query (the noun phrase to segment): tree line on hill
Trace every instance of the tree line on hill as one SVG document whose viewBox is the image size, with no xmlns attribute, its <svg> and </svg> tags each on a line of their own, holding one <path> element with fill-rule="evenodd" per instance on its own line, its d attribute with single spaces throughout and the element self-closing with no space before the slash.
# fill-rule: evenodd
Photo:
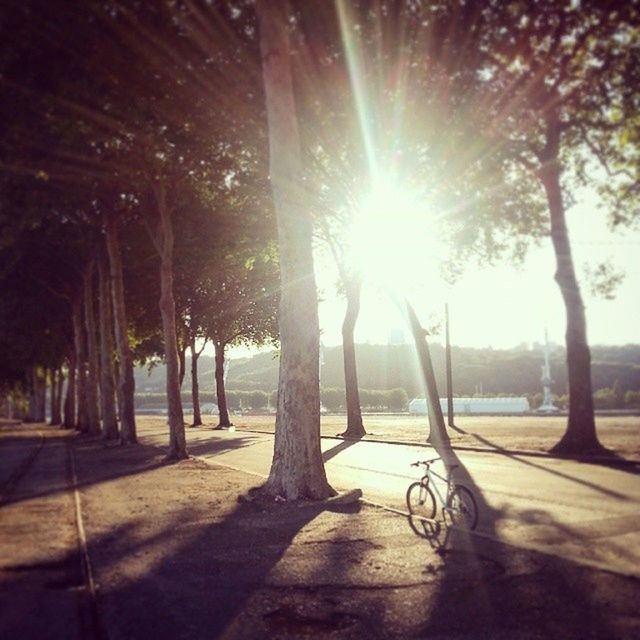
<svg viewBox="0 0 640 640">
<path fill-rule="evenodd" d="M 516 349 L 504 350 L 454 347 L 452 355 L 453 367 L 453 391 L 456 396 L 491 395 L 527 395 L 535 406 L 537 394 L 541 391 L 541 368 L 544 358 L 541 350 Z M 360 389 L 384 389 L 403 388 L 409 399 L 424 395 L 414 349 L 411 345 L 363 345 L 356 345 Z M 614 395 L 616 408 L 622 408 L 628 404 L 624 400 L 624 394 L 640 391 L 640 345 L 612 346 L 593 346 L 592 382 L 595 390 L 594 397 L 598 408 L 603 404 L 612 405 L 611 399 L 604 400 L 606 389 L 617 389 Z M 228 388 L 238 391 L 262 390 L 269 393 L 277 387 L 279 361 L 276 352 L 268 352 L 230 361 L 226 374 Z M 341 347 L 323 347 L 321 370 L 322 388 L 345 389 Z M 568 385 L 564 364 L 565 354 L 563 348 L 556 348 L 551 353 L 550 362 L 553 381 L 552 390 L 560 403 L 566 406 Z M 136 387 L 141 390 L 160 392 L 165 385 L 164 368 L 161 364 L 148 370 L 143 367 L 136 368 Z M 436 343 L 430 347 L 440 395 L 445 395 L 445 348 Z M 215 363 L 212 357 L 205 355 L 200 357 L 201 365 L 199 385 L 204 392 L 213 390 L 215 381 Z M 189 385 L 189 358 L 187 358 L 185 385 Z M 364 406 L 371 406 L 363 401 Z"/>
</svg>

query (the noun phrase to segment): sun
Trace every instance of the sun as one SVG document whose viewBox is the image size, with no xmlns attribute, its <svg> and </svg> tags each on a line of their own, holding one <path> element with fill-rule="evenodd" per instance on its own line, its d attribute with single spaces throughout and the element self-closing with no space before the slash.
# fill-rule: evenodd
<svg viewBox="0 0 640 640">
<path fill-rule="evenodd" d="M 406 289 L 420 283 L 428 283 L 440 279 L 439 266 L 443 258 L 444 244 L 438 234 L 437 213 L 432 203 L 422 194 L 389 175 L 383 175 L 374 181 L 371 190 L 363 196 L 355 213 L 350 234 L 353 267 L 360 272 L 365 280 L 384 287 L 391 287 L 397 291 Z"/>
</svg>

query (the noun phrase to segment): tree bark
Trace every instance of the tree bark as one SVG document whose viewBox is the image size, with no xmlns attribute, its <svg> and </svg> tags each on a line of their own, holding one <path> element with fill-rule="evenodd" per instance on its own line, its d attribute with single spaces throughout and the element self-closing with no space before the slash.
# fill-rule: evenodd
<svg viewBox="0 0 640 640">
<path fill-rule="evenodd" d="M 199 398 L 198 364 L 198 360 L 200 355 L 196 348 L 195 341 L 196 343 L 195 336 L 192 336 L 190 341 L 191 361 L 191 386 L 193 410 L 193 422 L 192 427 L 201 426 L 202 422 Z"/>
<path fill-rule="evenodd" d="M 118 363 L 118 382 L 117 387 L 118 409 L 120 421 L 120 439 L 123 444 L 132 444 L 137 442 L 134 401 L 135 385 L 132 357 L 128 339 L 122 263 L 116 220 L 112 215 L 106 215 L 105 220 L 106 239 L 109 259 L 110 281 L 113 307 L 114 323 L 114 331 L 116 340 Z"/>
<path fill-rule="evenodd" d="M 215 370 L 216 392 L 219 417 L 219 421 L 216 428 L 220 429 L 226 427 L 232 426 L 229 416 L 226 395 L 224 376 L 225 351 L 226 343 L 214 340 L 215 360 Z"/>
<path fill-rule="evenodd" d="M 162 321 L 166 368 L 166 391 L 168 406 L 168 416 L 170 436 L 169 450 L 167 458 L 172 460 L 188 458 L 187 454 L 184 420 L 180 389 L 180 370 L 177 340 L 176 309 L 173 291 L 173 258 L 174 240 L 170 208 L 166 205 L 166 184 L 161 179 L 154 187 L 158 209 L 159 219 L 157 243 L 160 253 L 160 275 L 161 295 L 159 304 Z"/>
<path fill-rule="evenodd" d="M 348 277 L 344 279 L 347 303 L 346 313 L 342 328 L 343 344 L 343 353 L 347 414 L 347 430 L 341 434 L 344 438 L 361 439 L 366 433 L 363 424 L 358 383 L 354 334 L 355 326 L 360 312 L 361 278 L 357 277 Z"/>
<path fill-rule="evenodd" d="M 56 373 L 56 369 L 53 368 L 49 370 L 49 374 L 48 377 L 45 373 L 45 381 L 49 378 L 49 386 L 50 390 L 49 399 L 49 404 L 50 412 L 49 410 L 50 419 L 49 424 L 53 426 L 54 425 L 53 418 L 55 412 L 57 380 Z"/>
<path fill-rule="evenodd" d="M 64 406 L 64 419 L 63 426 L 69 429 L 74 428 L 76 421 L 76 360 L 75 349 L 71 347 L 71 352 L 68 365 L 68 376 L 65 403 Z"/>
<path fill-rule="evenodd" d="M 50 425 L 59 425 L 61 422 L 61 410 L 62 374 L 62 369 L 52 369 L 51 372 L 50 397 Z"/>
<path fill-rule="evenodd" d="M 46 390 L 47 386 L 46 381 L 46 369 L 41 373 L 38 368 L 34 368 L 35 378 L 35 389 L 36 411 L 35 417 L 37 422 L 46 422 Z"/>
<path fill-rule="evenodd" d="M 52 416 L 52 424 L 58 425 L 62 425 L 62 401 L 64 385 L 64 373 L 62 367 L 59 367 L 57 371 L 56 392 L 56 402 Z"/>
<path fill-rule="evenodd" d="M 29 390 L 29 405 L 25 422 L 45 422 L 45 416 L 46 379 L 44 381 L 37 365 L 32 365 L 30 373 Z"/>
<path fill-rule="evenodd" d="M 180 341 L 177 341 L 178 356 L 179 368 L 179 386 L 181 390 L 183 384 L 186 373 L 186 352 L 189 345 L 183 344 L 185 345 L 180 344 Z"/>
<path fill-rule="evenodd" d="M 598 440 L 595 424 L 591 378 L 591 358 L 586 332 L 586 320 L 584 306 L 575 272 L 566 221 L 560 181 L 560 168 L 558 159 L 560 135 L 556 128 L 548 130 L 550 157 L 545 159 L 540 175 L 547 197 L 550 212 L 551 230 L 551 237 L 556 259 L 556 270 L 555 279 L 560 289 L 566 311 L 566 332 L 567 366 L 569 393 L 569 411 L 567 428 L 562 438 L 551 450 L 556 453 L 571 455 L 603 452 L 604 448 Z"/>
<path fill-rule="evenodd" d="M 115 389 L 114 380 L 115 376 L 113 355 L 114 351 L 113 338 L 113 318 L 109 275 L 106 255 L 103 252 L 98 263 L 99 289 L 100 349 L 101 367 L 100 365 L 102 422 L 102 435 L 107 440 L 115 440 L 119 437 L 115 399 Z"/>
<path fill-rule="evenodd" d="M 88 371 L 86 388 L 88 427 L 89 433 L 96 435 L 100 433 L 99 388 L 99 373 L 98 352 L 96 340 L 95 304 L 94 276 L 95 266 L 92 260 L 86 268 L 84 275 L 84 301 L 85 333 L 87 340 L 87 353 Z"/>
<path fill-rule="evenodd" d="M 75 426 L 79 431 L 84 432 L 88 431 L 87 382 L 86 347 L 86 342 L 82 322 L 83 296 L 79 293 L 74 302 L 72 319 L 76 359 L 77 417 Z"/>
<path fill-rule="evenodd" d="M 270 176 L 277 222 L 280 259 L 281 287 L 279 322 L 281 349 L 274 451 L 271 469 L 265 488 L 267 492 L 292 500 L 305 498 L 322 499 L 335 493 L 327 482 L 320 445 L 319 348 L 319 329 L 316 286 L 313 266 L 312 243 L 312 222 L 305 206 L 301 172 L 301 155 L 290 65 L 289 29 L 291 24 L 285 2 L 258 0 L 257 9 L 260 31 L 260 45 L 270 140 Z"/>
</svg>

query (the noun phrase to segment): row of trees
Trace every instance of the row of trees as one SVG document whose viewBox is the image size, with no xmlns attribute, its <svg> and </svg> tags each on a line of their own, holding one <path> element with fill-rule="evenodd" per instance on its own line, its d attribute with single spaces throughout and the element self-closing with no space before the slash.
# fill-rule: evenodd
<svg viewBox="0 0 640 640">
<path fill-rule="evenodd" d="M 149 4 L 135 0 L 95 0 L 85 3 L 32 1 L 3 5 L 3 32 L 1 122 L 2 197 L 0 239 L 3 295 L 0 308 L 4 384 L 9 386 L 29 374 L 34 393 L 42 386 L 42 370 L 68 369 L 68 421 L 85 430 L 115 433 L 109 377 L 116 379 L 120 438 L 135 442 L 132 360 L 155 349 L 166 360 L 171 458 L 187 456 L 180 390 L 183 345 L 190 344 L 196 364 L 200 338 L 211 338 L 222 364 L 225 345 L 234 340 L 264 340 L 274 336 L 266 301 L 276 291 L 260 277 L 274 274 L 276 236 L 280 280 L 278 322 L 281 347 L 274 459 L 266 490 L 290 499 L 329 495 L 319 444 L 319 332 L 313 254 L 314 237 L 325 240 L 336 260 L 348 306 L 343 329 L 349 437 L 363 435 L 353 341 L 362 276 L 352 260 L 348 233 L 360 194 L 374 187 L 384 165 L 438 204 L 456 252 L 449 271 L 455 274 L 473 254 L 489 261 L 503 255 L 523 256 L 529 242 L 550 235 L 556 258 L 556 279 L 567 309 L 567 363 L 570 392 L 568 430 L 556 449 L 567 454 L 600 450 L 595 428 L 584 306 L 574 267 L 564 212 L 573 187 L 596 183 L 616 225 L 634 221 L 638 210 L 639 17 L 637 0 L 614 6 L 598 1 L 426 3 L 395 0 L 326 3 L 174 0 Z M 240 292 L 244 282 L 256 278 L 261 294 Z M 411 323 L 418 344 L 425 339 L 416 317 Z M 149 311 L 159 299 L 160 319 Z"/>
<path fill-rule="evenodd" d="M 1 242 L 3 296 L 0 305 L 3 389 L 9 393 L 19 385 L 29 388 L 33 397 L 31 419 L 42 419 L 43 385 L 50 382 L 52 404 L 61 405 L 62 379 L 67 378 L 63 416 L 54 411 L 51 420 L 128 444 L 136 441 L 133 362 L 160 355 L 167 366 L 166 396 L 169 405 L 170 459 L 187 456 L 180 394 L 187 348 L 191 351 L 193 399 L 198 424 L 198 358 L 207 340 L 215 347 L 221 426 L 230 422 L 225 408 L 223 366 L 227 346 L 244 342 L 261 344 L 277 338 L 276 318 L 278 270 L 274 223 L 260 157 L 264 128 L 258 116 L 249 123 L 212 101 L 210 93 L 193 84 L 193 63 L 202 72 L 222 73 L 193 46 L 185 48 L 187 26 L 174 21 L 171 6 L 121 2 L 89 3 L 79 12 L 73 2 L 49 3 L 36 1 L 2 8 L 7 48 L 2 61 L 3 112 Z M 181 57 L 168 64 L 172 47 L 181 49 Z M 34 37 L 44 28 L 51 32 L 32 47 Z M 132 52 L 145 64 L 129 64 Z M 142 41 L 131 40 L 136 32 L 146 34 Z"/>
</svg>

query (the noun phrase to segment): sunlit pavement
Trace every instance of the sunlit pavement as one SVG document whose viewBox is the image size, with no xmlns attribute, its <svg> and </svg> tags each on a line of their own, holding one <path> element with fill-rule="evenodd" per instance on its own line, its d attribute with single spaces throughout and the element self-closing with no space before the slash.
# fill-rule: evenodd
<svg viewBox="0 0 640 640">
<path fill-rule="evenodd" d="M 472 489 L 480 507 L 479 535 L 494 537 L 509 544 L 542 551 L 613 571 L 640 576 L 640 477 L 634 468 L 613 468 L 564 460 L 502 454 L 458 451 L 458 478 Z M 340 491 L 360 487 L 368 501 L 405 511 L 405 492 L 410 483 L 419 478 L 419 472 L 409 463 L 438 455 L 432 448 L 323 438 L 322 447 L 329 482 Z M 265 478 L 269 471 L 273 448 L 273 436 L 269 434 L 220 431 L 204 428 L 187 428 L 189 452 L 210 462 L 229 466 Z M 165 445 L 168 438 L 166 430 L 145 426 L 139 430 L 142 440 L 155 445 Z"/>
</svg>

